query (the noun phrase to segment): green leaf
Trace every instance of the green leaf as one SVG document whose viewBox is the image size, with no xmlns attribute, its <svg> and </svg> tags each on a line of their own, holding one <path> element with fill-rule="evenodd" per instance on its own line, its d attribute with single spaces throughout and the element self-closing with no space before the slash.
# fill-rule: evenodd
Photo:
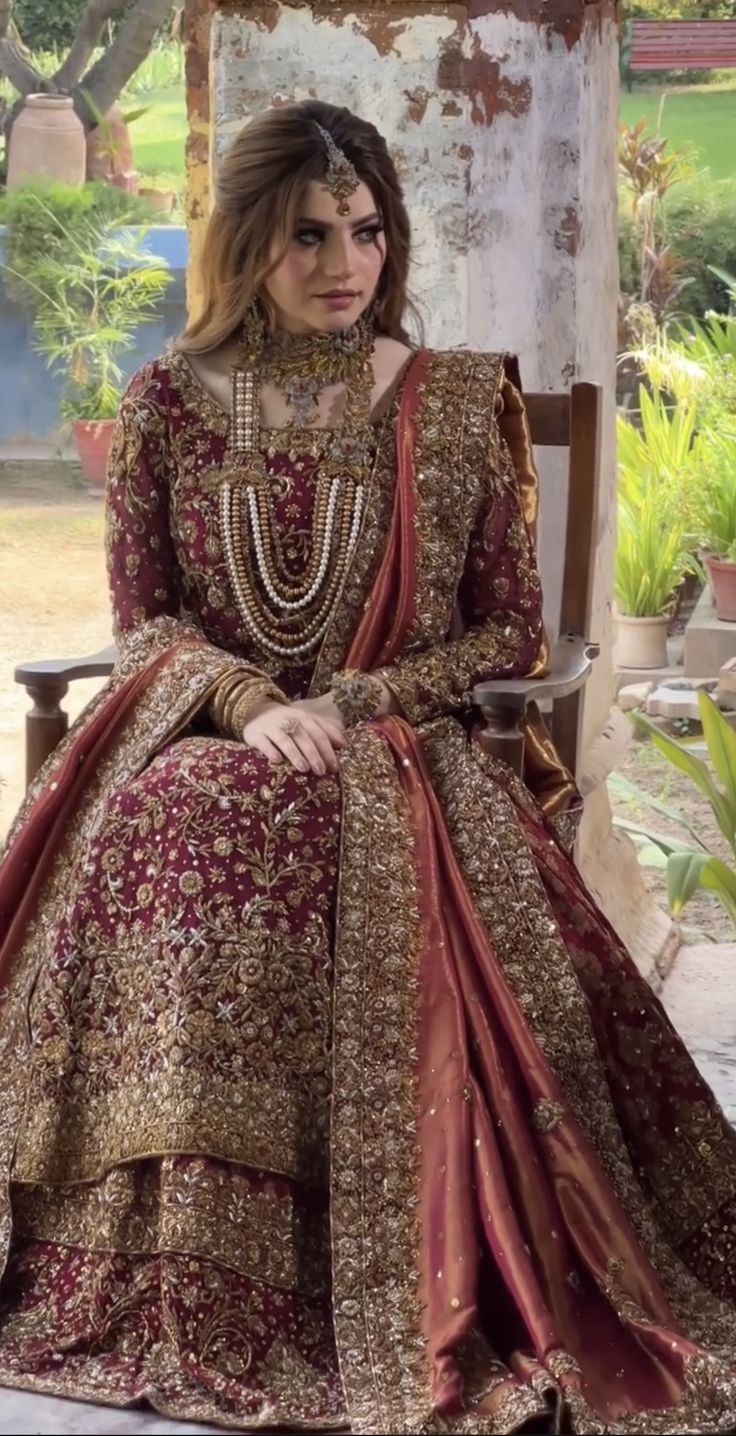
<svg viewBox="0 0 736 1436">
<path fill-rule="evenodd" d="M 683 813 L 645 790 L 621 774 L 615 773 L 608 776 L 608 789 L 616 796 L 630 799 L 643 806 L 647 806 L 668 820 L 683 828 L 701 848 L 706 848 L 697 833 Z"/>
<path fill-rule="evenodd" d="M 692 852 L 685 853 L 673 853 L 667 861 L 667 884 L 669 905 L 674 915 L 678 917 L 683 908 L 701 884 L 701 874 L 711 860 L 708 855 Z"/>
<path fill-rule="evenodd" d="M 736 927 L 736 874 L 722 860 L 712 856 L 707 865 L 703 868 L 700 880 L 701 886 L 715 893 Z"/>
<path fill-rule="evenodd" d="M 699 706 L 702 726 L 710 757 L 717 775 L 724 787 L 733 811 L 736 825 L 736 734 L 719 709 L 717 705 L 707 693 L 701 690 L 698 695 Z"/>
<path fill-rule="evenodd" d="M 668 838 L 651 830 L 640 824 L 617 815 L 614 819 L 614 825 L 634 838 L 653 844 L 663 853 L 667 856 L 674 852 L 683 853 L 690 853 L 694 851 L 690 845 L 679 840 Z"/>
</svg>

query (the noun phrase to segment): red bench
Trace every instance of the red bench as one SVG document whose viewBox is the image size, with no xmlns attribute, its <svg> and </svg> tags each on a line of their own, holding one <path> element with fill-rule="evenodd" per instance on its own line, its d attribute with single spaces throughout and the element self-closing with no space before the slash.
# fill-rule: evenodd
<svg viewBox="0 0 736 1436">
<path fill-rule="evenodd" d="M 622 43 L 622 64 L 627 78 L 634 72 L 736 68 L 736 20 L 712 20 L 655 21 L 632 19 L 626 22 Z"/>
</svg>

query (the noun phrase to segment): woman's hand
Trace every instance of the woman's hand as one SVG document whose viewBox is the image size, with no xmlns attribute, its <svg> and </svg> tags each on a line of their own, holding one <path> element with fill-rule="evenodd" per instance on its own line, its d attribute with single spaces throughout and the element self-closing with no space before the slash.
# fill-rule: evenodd
<svg viewBox="0 0 736 1436">
<path fill-rule="evenodd" d="M 275 764 L 285 760 L 297 771 L 305 773 L 310 771 L 319 776 L 338 770 L 337 750 L 345 745 L 345 735 L 339 719 L 315 710 L 322 700 L 306 700 L 288 705 L 268 703 L 261 705 L 249 718 L 242 730 L 242 741 L 260 752 Z"/>
</svg>

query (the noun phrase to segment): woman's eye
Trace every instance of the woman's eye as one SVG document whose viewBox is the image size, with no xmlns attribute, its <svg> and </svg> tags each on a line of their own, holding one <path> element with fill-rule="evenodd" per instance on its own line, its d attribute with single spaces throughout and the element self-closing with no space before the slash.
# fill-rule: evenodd
<svg viewBox="0 0 736 1436">
<path fill-rule="evenodd" d="M 374 243 L 383 231 L 383 226 L 375 225 L 356 232 L 355 238 L 362 244 L 366 244 Z"/>
<path fill-rule="evenodd" d="M 304 230 L 297 233 L 296 238 L 297 242 L 305 246 L 312 246 L 321 242 L 324 236 L 320 232 L 314 231 L 308 231 Z"/>
</svg>

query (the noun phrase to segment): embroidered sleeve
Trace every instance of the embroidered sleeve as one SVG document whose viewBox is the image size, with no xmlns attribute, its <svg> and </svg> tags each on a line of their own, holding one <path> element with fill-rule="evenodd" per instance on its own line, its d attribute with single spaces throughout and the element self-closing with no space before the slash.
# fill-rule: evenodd
<svg viewBox="0 0 736 1436">
<path fill-rule="evenodd" d="M 534 539 L 536 484 L 525 413 L 519 393 L 507 378 L 501 388 L 501 404 L 508 411 L 509 441 L 514 427 L 521 429 L 525 443 L 508 445 L 500 415 L 498 441 L 492 445 L 494 456 L 488 467 L 483 497 L 472 532 L 458 598 L 458 616 L 454 627 L 462 636 L 450 637 L 446 642 L 396 661 L 379 673 L 392 691 L 405 717 L 414 724 L 470 705 L 473 685 L 486 680 L 532 673 L 544 642 L 541 586 L 536 562 Z"/>
<path fill-rule="evenodd" d="M 169 527 L 167 467 L 167 431 L 165 393 L 150 367 L 134 377 L 122 401 L 112 441 L 108 469 L 106 521 L 107 564 L 115 637 L 124 646 L 127 635 L 151 620 L 164 616 L 179 618 L 181 609 L 179 574 Z"/>
<path fill-rule="evenodd" d="M 111 447 L 108 471 L 106 518 L 106 556 L 115 638 L 122 653 L 137 652 L 142 658 L 183 638 L 196 638 L 213 652 L 219 652 L 182 607 L 180 575 L 170 528 L 168 492 L 170 462 L 165 388 L 153 365 L 148 365 L 133 378 L 121 403 Z M 223 678 L 209 698 L 208 712 L 218 730 L 236 738 L 242 726 L 233 716 L 243 712 L 246 697 L 287 701 L 265 674 L 223 652 Z"/>
</svg>

